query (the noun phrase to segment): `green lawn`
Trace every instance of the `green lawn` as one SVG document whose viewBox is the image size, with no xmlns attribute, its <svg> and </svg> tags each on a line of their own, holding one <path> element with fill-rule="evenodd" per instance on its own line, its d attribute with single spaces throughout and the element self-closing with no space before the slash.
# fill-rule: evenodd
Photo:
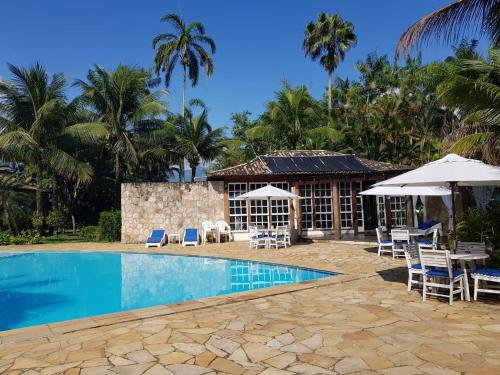
<svg viewBox="0 0 500 375">
<path fill-rule="evenodd" d="M 41 238 L 41 243 L 44 244 L 66 243 L 68 243 L 84 242 L 84 240 L 79 234 L 63 233 L 65 234 L 61 234 L 50 236 L 45 236 Z"/>
</svg>

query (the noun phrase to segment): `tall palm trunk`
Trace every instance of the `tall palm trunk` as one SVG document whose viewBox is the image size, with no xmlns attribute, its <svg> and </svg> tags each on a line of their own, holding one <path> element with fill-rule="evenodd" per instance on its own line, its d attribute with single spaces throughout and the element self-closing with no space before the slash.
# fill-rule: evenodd
<svg viewBox="0 0 500 375">
<path fill-rule="evenodd" d="M 121 202 L 121 169 L 119 156 L 118 152 L 115 156 L 115 168 L 114 166 L 115 172 L 115 204 L 118 209 L 118 206 Z"/>
<path fill-rule="evenodd" d="M 329 117 L 331 117 L 332 107 L 332 77 L 333 73 L 334 72 L 330 71 L 328 73 L 328 111 Z"/>
<path fill-rule="evenodd" d="M 186 99 L 186 76 L 187 74 L 186 69 L 186 65 L 183 65 L 183 80 L 182 99 L 182 117 L 186 116 L 185 115 Z"/>
</svg>

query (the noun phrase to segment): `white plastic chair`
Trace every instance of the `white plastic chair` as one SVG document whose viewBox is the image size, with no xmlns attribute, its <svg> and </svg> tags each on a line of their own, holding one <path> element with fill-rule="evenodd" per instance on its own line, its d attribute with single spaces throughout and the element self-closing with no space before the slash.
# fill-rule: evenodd
<svg viewBox="0 0 500 375">
<path fill-rule="evenodd" d="M 432 240 L 428 240 L 420 241 L 418 243 L 419 249 L 424 249 L 437 250 L 438 244 L 439 232 L 439 228 L 434 228 L 433 233 Z"/>
<path fill-rule="evenodd" d="M 449 251 L 423 250 L 419 249 L 420 262 L 423 272 L 423 301 L 425 301 L 428 295 L 447 297 L 449 300 L 449 304 L 452 305 L 455 294 L 459 294 L 462 301 L 464 298 L 464 270 L 453 270 Z M 448 294 L 439 293 L 439 289 L 429 291 L 428 288 L 439 288 L 448 290 Z M 458 283 L 457 290 L 454 285 Z"/>
<path fill-rule="evenodd" d="M 404 247 L 411 242 L 410 241 L 409 230 L 405 229 L 395 229 L 391 231 L 392 243 L 392 251 L 393 259 L 400 256 L 404 256 Z"/>
<path fill-rule="evenodd" d="M 216 226 L 218 230 L 219 240 L 220 242 L 221 238 L 226 238 L 227 236 L 227 239 L 228 243 L 231 239 L 232 234 L 231 229 L 229 224 L 223 220 L 220 220 L 216 222 Z"/>
<path fill-rule="evenodd" d="M 209 221 L 203 221 L 202 224 L 202 243 L 204 246 L 207 242 L 209 233 L 210 234 L 212 234 L 214 229 L 217 229 L 216 225 L 213 222 Z"/>
<path fill-rule="evenodd" d="M 393 253 L 392 246 L 393 248 L 393 244 L 391 240 L 387 240 L 383 238 L 383 236 L 382 232 L 380 228 L 376 228 L 377 239 L 378 243 L 378 256 L 381 256 L 383 252 L 384 253 Z"/>
<path fill-rule="evenodd" d="M 285 247 L 286 249 L 288 242 L 288 241 L 286 237 L 286 226 L 277 226 L 275 230 L 268 239 L 269 243 L 268 242 L 269 247 L 274 247 L 277 249 L 281 246 Z"/>
</svg>

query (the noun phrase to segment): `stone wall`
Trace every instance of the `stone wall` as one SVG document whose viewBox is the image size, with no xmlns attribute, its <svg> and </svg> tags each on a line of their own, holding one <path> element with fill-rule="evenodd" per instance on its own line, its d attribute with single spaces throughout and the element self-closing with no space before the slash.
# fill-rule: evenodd
<svg viewBox="0 0 500 375">
<path fill-rule="evenodd" d="M 187 227 L 197 227 L 201 232 L 201 223 L 205 220 L 215 221 L 224 219 L 224 184 L 220 181 L 210 181 L 208 182 L 186 183 L 180 185 L 176 183 L 123 183 L 121 189 L 122 239 L 122 243 L 144 243 L 148 235 L 153 228 L 164 228 L 169 233 L 177 233 L 182 236 L 183 229 Z"/>
</svg>

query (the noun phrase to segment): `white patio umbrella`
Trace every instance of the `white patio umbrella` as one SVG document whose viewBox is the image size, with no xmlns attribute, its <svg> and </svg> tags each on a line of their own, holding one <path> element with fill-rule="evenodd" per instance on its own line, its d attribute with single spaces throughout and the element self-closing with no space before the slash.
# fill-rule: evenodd
<svg viewBox="0 0 500 375">
<path fill-rule="evenodd" d="M 262 200 L 267 199 L 268 201 L 269 212 L 268 213 L 268 226 L 270 229 L 271 223 L 271 207 L 270 200 L 285 200 L 300 199 L 300 197 L 295 194 L 282 189 L 280 189 L 270 185 L 267 185 L 263 187 L 246 193 L 236 197 L 236 199 L 245 200 Z"/>
<path fill-rule="evenodd" d="M 301 198 L 297 195 L 282 189 L 277 188 L 271 185 L 266 185 L 266 186 L 246 193 L 236 197 L 236 199 L 247 200 L 272 199 L 270 200 L 296 199 Z"/>
<path fill-rule="evenodd" d="M 374 186 L 397 186 L 401 187 L 430 186 L 436 186 L 449 187 L 453 196 L 457 186 L 500 186 L 500 167 L 489 165 L 477 160 L 464 158 L 455 154 L 449 154 L 441 159 L 428 163 L 423 166 L 384 181 L 374 184 Z M 451 204 L 453 223 L 453 230 L 455 233 L 455 210 L 454 199 L 451 199 Z"/>
<path fill-rule="evenodd" d="M 416 195 L 425 196 L 442 196 L 451 195 L 451 191 L 449 188 L 438 186 L 406 186 L 402 187 L 398 186 L 376 186 L 374 187 L 359 193 L 361 195 L 394 196 L 418 196 Z"/>
</svg>

